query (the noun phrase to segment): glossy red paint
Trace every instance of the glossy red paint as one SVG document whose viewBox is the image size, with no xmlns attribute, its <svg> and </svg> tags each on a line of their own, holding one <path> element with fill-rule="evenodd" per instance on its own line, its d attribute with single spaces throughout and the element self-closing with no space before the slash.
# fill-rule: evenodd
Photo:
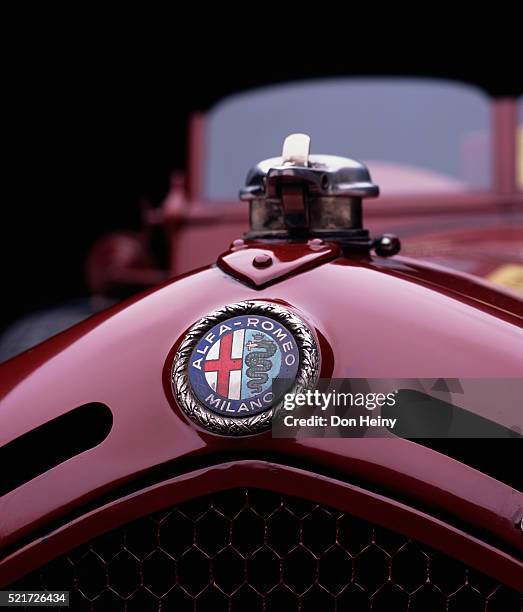
<svg viewBox="0 0 523 612">
<path fill-rule="evenodd" d="M 236 241 L 243 243 L 238 246 L 232 245 L 229 251 L 220 255 L 217 261 L 218 267 L 233 277 L 256 288 L 265 287 L 285 277 L 297 274 L 332 260 L 340 256 L 342 250 L 335 244 L 325 243 L 321 240 L 315 239 L 302 243 L 294 244 L 277 244 Z"/>
<path fill-rule="evenodd" d="M 182 414 L 171 393 L 170 376 L 173 354 L 189 326 L 209 312 L 230 303 L 250 299 L 262 299 L 286 304 L 309 324 L 321 342 L 322 376 L 403 378 L 466 377 L 522 377 L 522 319 L 516 315 L 522 302 L 468 275 L 459 274 L 404 258 L 340 257 L 317 267 L 292 274 L 277 283 L 257 289 L 239 282 L 216 266 L 186 275 L 97 315 L 0 366 L 0 445 L 81 404 L 96 401 L 109 405 L 115 418 L 111 433 L 102 444 L 68 460 L 0 498 L 0 547 L 11 552 L 54 525 L 66 522 L 68 516 L 121 486 L 149 473 L 156 466 L 172 469 L 194 459 L 208 465 L 222 462 L 221 456 L 233 453 L 236 458 L 278 456 L 278 463 L 313 466 L 313 471 L 337 474 L 337 479 L 348 482 L 355 480 L 416 508 L 431 508 L 430 512 L 489 535 L 502 548 L 523 550 L 522 534 L 515 528 L 513 517 L 523 509 L 523 494 L 461 463 L 404 439 L 272 439 L 270 433 L 239 439 L 218 436 L 197 428 Z M 293 485 L 287 476 L 276 477 L 276 471 L 268 465 L 269 485 L 288 492 Z M 271 246 L 278 259 L 289 259 L 289 249 L 295 249 L 298 259 L 305 245 Z M 486 554 L 489 574 L 496 575 L 500 552 Z M 428 521 L 417 537 L 424 542 L 432 539 Z M 1 571 L 10 572 L 14 557 L 7 557 L 0 565 Z M 110 505 L 106 511 L 108 518 L 113 511 Z"/>
<path fill-rule="evenodd" d="M 184 474 L 145 488 L 99 507 L 57 529 L 44 539 L 38 539 L 6 557 L 0 565 L 1 576 L 0 583 L 8 584 L 55 557 L 100 534 L 159 510 L 206 494 L 237 487 L 256 487 L 303 498 L 339 509 L 426 543 L 498 579 L 502 583 L 519 589 L 523 578 L 523 564 L 509 555 L 430 515 L 348 483 L 299 469 L 261 460 L 245 460 L 219 464 Z"/>
</svg>

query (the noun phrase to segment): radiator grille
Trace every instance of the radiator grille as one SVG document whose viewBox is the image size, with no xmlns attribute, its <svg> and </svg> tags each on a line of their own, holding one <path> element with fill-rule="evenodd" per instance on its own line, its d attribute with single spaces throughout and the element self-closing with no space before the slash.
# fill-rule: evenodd
<svg viewBox="0 0 523 612">
<path fill-rule="evenodd" d="M 157 611 L 190 612 L 277 612 L 382 611 L 423 611 L 509 612 L 522 610 L 521 596 L 486 576 L 426 546 L 346 513 L 303 500 L 255 489 L 235 489 L 193 500 L 146 517 L 95 539 L 26 577 L 13 588 L 71 590 L 71 610 L 142 612 Z"/>
</svg>

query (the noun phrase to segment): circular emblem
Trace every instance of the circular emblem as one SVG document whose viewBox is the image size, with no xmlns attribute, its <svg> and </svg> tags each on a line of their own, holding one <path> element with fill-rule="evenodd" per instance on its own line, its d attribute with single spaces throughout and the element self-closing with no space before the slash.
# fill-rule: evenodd
<svg viewBox="0 0 523 612">
<path fill-rule="evenodd" d="M 172 372 L 173 391 L 178 402 L 189 417 L 199 424 L 217 433 L 232 435 L 246 435 L 258 432 L 269 426 L 273 412 L 288 391 L 297 392 L 313 387 L 319 368 L 319 354 L 314 336 L 302 320 L 289 310 L 273 303 L 250 301 L 227 306 L 204 317 L 189 330 L 175 356 Z M 278 379 L 278 385 L 273 385 L 274 379 Z"/>
<path fill-rule="evenodd" d="M 256 414 L 265 410 L 273 404 L 272 379 L 277 378 L 295 381 L 299 363 L 299 353 L 297 344 L 291 332 L 279 322 L 266 316 L 256 315 L 242 315 L 219 322 L 200 338 L 192 352 L 188 365 L 189 381 L 193 391 L 202 404 L 215 413 L 238 417 Z"/>
</svg>

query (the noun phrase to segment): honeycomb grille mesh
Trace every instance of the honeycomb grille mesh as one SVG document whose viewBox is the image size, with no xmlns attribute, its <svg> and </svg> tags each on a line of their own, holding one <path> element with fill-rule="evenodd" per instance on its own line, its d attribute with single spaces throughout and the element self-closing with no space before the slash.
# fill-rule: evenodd
<svg viewBox="0 0 523 612">
<path fill-rule="evenodd" d="M 473 569 L 406 537 L 347 514 L 307 501 L 256 489 L 234 489 L 190 501 L 148 516 L 97 538 L 50 563 L 22 580 L 13 588 L 71 590 L 71 610 L 142 612 L 156 611 L 189 612 L 276 612 L 383 611 L 423 611 L 509 612 L 522 610 L 522 596 Z"/>
</svg>

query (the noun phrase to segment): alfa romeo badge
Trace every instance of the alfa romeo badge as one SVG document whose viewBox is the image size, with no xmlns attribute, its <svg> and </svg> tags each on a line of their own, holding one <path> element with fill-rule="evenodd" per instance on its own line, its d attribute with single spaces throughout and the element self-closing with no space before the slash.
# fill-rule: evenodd
<svg viewBox="0 0 523 612">
<path fill-rule="evenodd" d="M 190 328 L 177 351 L 172 368 L 172 388 L 179 405 L 190 418 L 198 424 L 216 433 L 231 435 L 250 435 L 269 427 L 274 410 L 280 405 L 284 393 L 301 392 L 313 387 L 319 372 L 319 353 L 315 337 L 307 325 L 289 309 L 273 303 L 261 301 L 246 301 L 226 306 L 207 315 Z M 276 392 L 273 387 L 274 378 L 283 381 Z"/>
</svg>

